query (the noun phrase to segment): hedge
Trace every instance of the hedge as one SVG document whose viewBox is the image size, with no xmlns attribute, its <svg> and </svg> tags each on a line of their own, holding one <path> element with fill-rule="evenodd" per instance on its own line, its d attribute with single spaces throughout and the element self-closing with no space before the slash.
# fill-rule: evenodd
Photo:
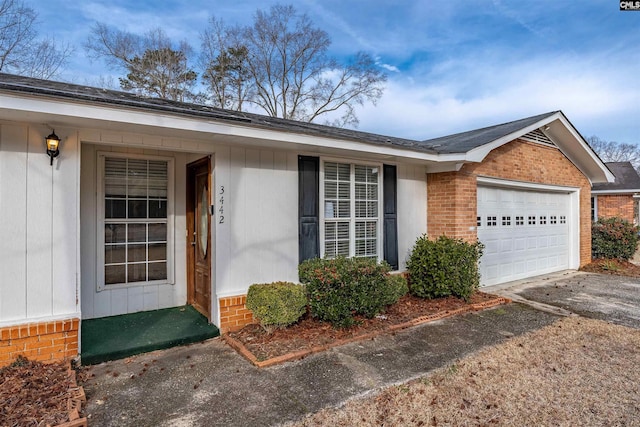
<svg viewBox="0 0 640 427">
<path fill-rule="evenodd" d="M 634 255 L 637 249 L 638 241 L 638 227 L 621 218 L 614 217 L 612 218 L 601 218 L 592 224 L 592 258 L 598 258 L 628 260 Z"/>
<path fill-rule="evenodd" d="M 249 287 L 246 299 L 246 307 L 253 312 L 253 315 L 267 332 L 271 332 L 273 329 L 290 325 L 298 321 L 306 311 L 307 303 L 306 293 L 303 286 L 288 282 L 276 282 L 264 284 L 254 284 Z"/>
<path fill-rule="evenodd" d="M 417 239 L 407 263 L 407 267 L 410 277 L 410 292 L 414 295 L 425 298 L 447 297 L 451 295 L 468 300 L 474 291 L 478 289 L 480 280 L 478 265 L 484 246 L 479 242 L 471 243 L 448 237 L 442 236 L 435 240 L 430 240 L 424 235 Z"/>
<path fill-rule="evenodd" d="M 307 260 L 300 264 L 299 269 L 300 280 L 305 284 L 308 298 L 311 315 L 323 321 L 328 321 L 336 327 L 348 327 L 355 323 L 354 315 L 362 315 L 371 318 L 383 311 L 386 306 L 395 303 L 403 294 L 403 283 L 395 279 L 388 279 L 388 273 L 391 267 L 385 262 L 379 263 L 375 260 L 367 258 L 352 258 L 338 257 L 333 259 L 322 259 L 318 258 Z"/>
</svg>

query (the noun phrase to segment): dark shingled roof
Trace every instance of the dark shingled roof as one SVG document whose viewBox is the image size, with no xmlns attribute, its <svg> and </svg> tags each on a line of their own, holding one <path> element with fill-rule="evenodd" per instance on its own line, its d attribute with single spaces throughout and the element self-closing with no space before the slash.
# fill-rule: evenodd
<svg viewBox="0 0 640 427">
<path fill-rule="evenodd" d="M 131 93 L 47 80 L 43 80 L 8 74 L 0 73 L 0 90 L 37 95 L 41 95 L 114 106 L 123 106 L 150 111 L 162 112 L 194 118 L 211 119 L 259 128 L 367 143 L 394 147 L 430 154 L 444 154 L 457 153 L 462 154 L 526 127 L 556 113 L 554 112 L 544 114 L 494 126 L 424 141 L 413 140 L 381 135 L 328 126 L 282 119 L 263 115 L 220 109 L 205 105 L 185 103 L 150 97 L 144 97 Z"/>
<path fill-rule="evenodd" d="M 492 142 L 498 139 L 527 127 L 557 113 L 556 111 L 543 114 L 502 124 L 465 132 L 423 141 L 424 145 L 434 150 L 444 154 L 459 153 L 465 153 L 481 146 Z"/>
<path fill-rule="evenodd" d="M 45 95 L 76 100 L 119 106 L 124 106 L 185 116 L 217 120 L 267 129 L 305 134 L 315 136 L 341 139 L 387 146 L 392 146 L 432 154 L 438 153 L 419 141 L 393 137 L 310 123 L 277 118 L 256 114 L 220 109 L 205 105 L 179 102 L 157 98 L 145 97 L 131 93 L 60 82 L 38 79 L 8 74 L 0 73 L 0 90 L 26 93 L 36 95 Z"/>
<path fill-rule="evenodd" d="M 640 192 L 640 177 L 634 167 L 630 162 L 607 162 L 605 164 L 614 175 L 616 179 L 614 183 L 599 183 L 592 186 L 592 191 L 622 191 L 627 190 L 630 192 Z"/>
</svg>

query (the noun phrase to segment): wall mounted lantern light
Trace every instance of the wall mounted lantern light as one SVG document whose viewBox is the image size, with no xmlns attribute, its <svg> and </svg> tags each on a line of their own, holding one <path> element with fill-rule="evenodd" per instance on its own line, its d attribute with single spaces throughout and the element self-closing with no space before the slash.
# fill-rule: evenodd
<svg viewBox="0 0 640 427">
<path fill-rule="evenodd" d="M 50 165 L 54 164 L 53 163 L 53 159 L 59 155 L 59 147 L 60 139 L 55 133 L 54 129 L 51 134 L 45 138 L 47 150 L 46 151 L 50 158 Z"/>
</svg>

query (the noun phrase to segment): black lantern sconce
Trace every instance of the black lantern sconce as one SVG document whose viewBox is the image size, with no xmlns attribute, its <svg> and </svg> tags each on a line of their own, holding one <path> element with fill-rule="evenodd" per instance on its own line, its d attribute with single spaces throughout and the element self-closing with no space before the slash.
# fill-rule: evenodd
<svg viewBox="0 0 640 427">
<path fill-rule="evenodd" d="M 53 159 L 59 155 L 59 148 L 60 138 L 56 135 L 54 129 L 51 134 L 45 138 L 47 150 L 46 151 L 50 158 L 50 165 L 54 164 L 53 163 Z"/>
</svg>

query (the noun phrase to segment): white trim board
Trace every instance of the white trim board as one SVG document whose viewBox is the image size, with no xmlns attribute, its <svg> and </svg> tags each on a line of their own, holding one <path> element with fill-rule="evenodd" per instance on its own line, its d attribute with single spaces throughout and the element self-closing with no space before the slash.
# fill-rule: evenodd
<svg viewBox="0 0 640 427">
<path fill-rule="evenodd" d="M 505 187 L 520 189 L 528 189 L 534 191 L 557 192 L 562 192 L 567 193 L 579 191 L 580 187 L 563 186 L 547 184 L 542 184 L 523 181 L 500 179 L 491 177 L 479 176 L 478 175 L 477 180 L 478 185 L 483 185 Z"/>
</svg>

